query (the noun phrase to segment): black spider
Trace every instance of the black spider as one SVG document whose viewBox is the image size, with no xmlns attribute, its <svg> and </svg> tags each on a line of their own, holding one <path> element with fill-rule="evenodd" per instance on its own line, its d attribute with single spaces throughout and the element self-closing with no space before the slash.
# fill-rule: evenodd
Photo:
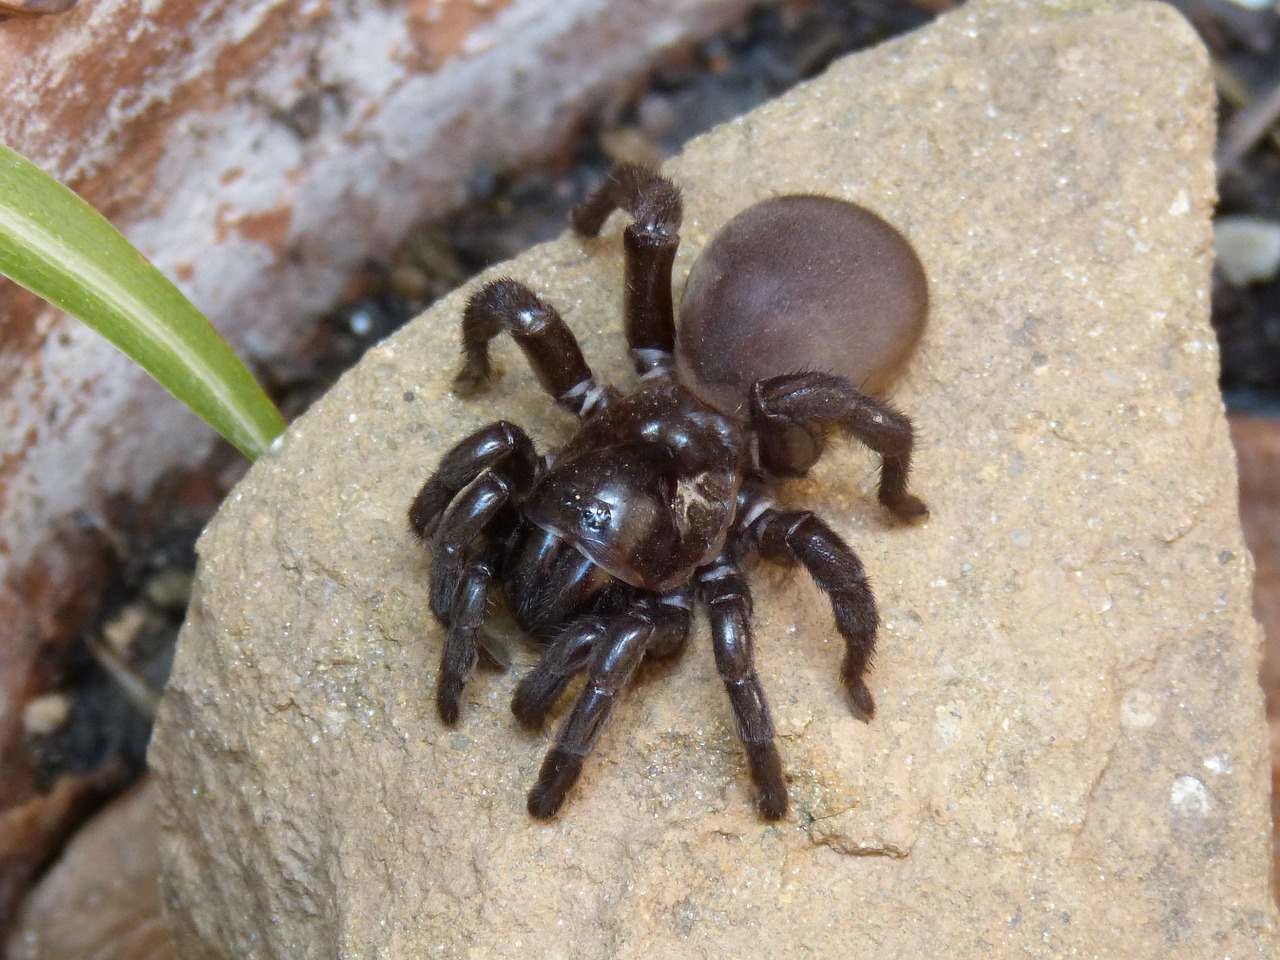
<svg viewBox="0 0 1280 960">
<path fill-rule="evenodd" d="M 687 640 L 695 596 L 708 610 L 715 653 L 764 818 L 780 819 L 789 805 L 770 712 L 753 664 L 750 593 L 740 566 L 750 553 L 804 566 L 829 598 L 846 648 L 841 677 L 853 713 L 869 721 L 875 706 L 865 681 L 879 619 L 861 562 L 837 534 L 810 512 L 780 509 L 765 494 L 775 476 L 805 474 L 821 454 L 829 430 L 848 432 L 883 456 L 879 501 L 903 520 L 927 517 L 926 506 L 906 490 L 914 433 L 907 417 L 858 389 L 881 384 L 918 339 L 926 309 L 925 275 L 912 248 L 893 227 L 861 207 L 823 196 L 783 196 L 757 204 L 736 217 L 714 238 L 692 268 L 682 300 L 679 335 L 674 325 L 671 277 L 682 213 L 680 193 L 670 181 L 643 167 L 623 165 L 572 214 L 578 233 L 595 236 L 615 207 L 634 217 L 626 232 L 626 335 L 640 385 L 625 395 L 597 382 L 562 317 L 528 288 L 510 278 L 490 282 L 470 299 L 462 320 L 465 363 L 454 389 L 469 395 L 490 380 L 489 341 L 505 330 L 515 338 L 547 392 L 582 421 L 573 437 L 554 455 L 539 456 L 522 428 L 503 420 L 488 425 L 451 448 L 408 511 L 412 530 L 431 543 L 430 604 L 447 632 L 437 690 L 438 710 L 447 724 L 456 722 L 465 684 L 487 639 L 482 633 L 491 587 L 499 585 L 516 622 L 547 645 L 540 661 L 517 684 L 511 707 L 523 726 L 538 728 L 575 674 L 586 672 L 587 682 L 561 726 L 527 800 L 530 813 L 546 819 L 558 811 L 635 668 L 645 656 L 671 657 Z"/>
</svg>

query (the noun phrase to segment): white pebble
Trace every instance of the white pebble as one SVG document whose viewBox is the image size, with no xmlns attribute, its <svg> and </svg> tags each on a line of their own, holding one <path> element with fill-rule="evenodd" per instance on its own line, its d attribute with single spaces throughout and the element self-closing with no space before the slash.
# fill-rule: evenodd
<svg viewBox="0 0 1280 960">
<path fill-rule="evenodd" d="M 32 736 L 48 736 L 64 725 L 70 715 L 70 705 L 65 695 L 58 693 L 51 693 L 33 698 L 25 705 L 23 713 L 23 727 L 26 734 Z"/>
<path fill-rule="evenodd" d="M 1217 264 L 1226 280 L 1236 287 L 1272 280 L 1280 268 L 1280 223 L 1256 217 L 1245 216 L 1219 217 L 1214 223 L 1215 245 Z"/>
</svg>

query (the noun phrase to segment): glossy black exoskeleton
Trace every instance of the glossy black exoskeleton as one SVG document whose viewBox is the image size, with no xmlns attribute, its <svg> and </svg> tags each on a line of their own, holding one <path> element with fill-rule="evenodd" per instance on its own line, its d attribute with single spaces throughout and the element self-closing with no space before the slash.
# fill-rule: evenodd
<svg viewBox="0 0 1280 960">
<path fill-rule="evenodd" d="M 671 286 L 682 204 L 674 184 L 648 169 L 624 164 L 572 216 L 578 233 L 595 236 L 612 210 L 621 207 L 634 217 L 626 232 L 626 334 L 640 386 L 626 396 L 596 382 L 572 333 L 556 311 L 514 279 L 490 282 L 471 298 L 463 315 L 464 366 L 454 385 L 464 396 L 487 386 L 491 375 L 487 344 L 504 330 L 517 341 L 546 391 L 581 420 L 577 433 L 553 456 L 540 456 L 522 429 L 504 420 L 488 425 L 449 450 L 408 511 L 412 530 L 432 543 L 431 608 L 447 631 L 437 690 L 437 709 L 448 724 L 458 720 L 465 685 L 487 640 L 483 631 L 490 589 L 499 586 L 517 623 L 547 645 L 541 659 L 517 684 L 512 709 L 523 725 L 538 728 L 575 675 L 588 675 L 543 764 L 527 806 L 537 818 L 554 816 L 580 773 L 618 697 L 643 658 L 675 655 L 687 640 L 695 599 L 708 608 L 716 658 L 764 817 L 777 820 L 787 811 L 787 792 L 767 702 L 753 663 L 750 592 L 740 567 L 751 553 L 804 566 L 829 598 L 845 648 L 841 677 L 850 708 L 870 720 L 875 706 L 866 682 L 879 618 L 860 560 L 835 532 L 810 512 L 781 509 L 766 495 L 774 476 L 803 474 L 818 460 L 830 431 L 849 433 L 883 455 L 879 501 L 903 520 L 923 519 L 927 508 L 906 490 L 914 435 L 908 418 L 861 389 L 881 386 L 918 340 L 926 312 L 925 275 L 912 248 L 893 227 L 861 207 L 822 196 L 783 196 L 750 207 L 727 225 L 696 260 L 685 289 L 677 340 Z"/>
</svg>

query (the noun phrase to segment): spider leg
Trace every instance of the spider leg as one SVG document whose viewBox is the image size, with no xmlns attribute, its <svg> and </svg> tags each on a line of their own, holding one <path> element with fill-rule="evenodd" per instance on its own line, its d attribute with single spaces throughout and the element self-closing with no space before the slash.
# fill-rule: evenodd
<svg viewBox="0 0 1280 960">
<path fill-rule="evenodd" d="M 441 518 L 432 543 L 433 553 L 430 571 L 430 603 L 433 614 L 446 626 L 451 623 L 452 611 L 462 575 L 475 543 L 483 536 L 486 526 L 510 503 L 515 492 L 513 483 L 494 470 L 486 470 L 458 494 Z"/>
<path fill-rule="evenodd" d="M 585 757 L 591 752 L 612 711 L 617 699 L 646 653 L 654 644 L 668 650 L 673 643 L 668 634 L 689 632 L 689 611 L 685 608 L 667 605 L 646 597 L 617 619 L 612 621 L 592 645 L 587 665 L 588 681 L 558 731 L 556 740 L 544 759 L 537 781 L 529 793 L 527 807 L 532 816 L 547 820 L 559 810 L 567 794 L 579 777 Z"/>
<path fill-rule="evenodd" d="M 662 596 L 657 601 L 662 614 L 657 630 L 648 647 L 647 656 L 654 659 L 665 659 L 673 657 L 682 652 L 686 644 L 692 625 L 693 586 L 685 586 Z"/>
<path fill-rule="evenodd" d="M 598 617 L 585 617 L 570 623 L 547 648 L 538 664 L 523 675 L 516 687 L 512 700 L 512 710 L 520 724 L 527 729 L 539 729 L 550 710 L 572 678 L 587 667 L 593 648 L 607 630 L 605 621 Z"/>
<path fill-rule="evenodd" d="M 445 723 L 457 722 L 462 693 L 486 638 L 481 631 L 488 604 L 488 592 L 497 573 L 501 556 L 501 543 L 490 539 L 494 523 L 534 478 L 529 472 L 519 468 L 514 476 L 505 476 L 502 469 L 506 464 L 500 462 L 486 468 L 455 497 L 441 516 L 434 535 L 430 580 L 430 604 L 432 612 L 447 629 L 437 686 L 437 707 Z"/>
<path fill-rule="evenodd" d="M 538 729 L 572 678 L 587 668 L 591 651 L 607 630 L 606 619 L 596 616 L 587 616 L 574 621 L 564 628 L 547 648 L 538 664 L 522 677 L 513 695 L 512 710 L 523 727 Z M 687 640 L 692 618 L 690 590 L 686 588 L 661 598 L 659 604 L 669 609 L 650 641 L 646 652 L 648 657 L 665 658 L 674 656 L 682 650 Z"/>
<path fill-rule="evenodd" d="M 864 678 L 873 658 L 879 620 L 875 600 L 860 559 L 846 543 L 822 521 L 808 511 L 781 511 L 763 501 L 756 506 L 756 516 L 750 522 L 748 534 L 756 549 L 768 559 L 791 564 L 798 562 L 804 566 L 817 585 L 830 599 L 838 631 L 845 640 L 846 650 L 841 670 L 841 679 L 852 713 L 866 722 L 874 716 L 875 704 Z"/>
<path fill-rule="evenodd" d="M 925 503 L 907 491 L 915 435 L 909 418 L 884 402 L 859 392 L 847 379 L 830 374 L 809 372 L 766 378 L 754 383 L 751 393 L 751 419 L 761 437 L 761 464 L 773 473 L 803 474 L 822 452 L 821 431 L 830 425 L 847 431 L 883 457 L 878 500 L 902 520 L 924 519 L 929 514 Z"/>
<path fill-rule="evenodd" d="M 788 798 L 779 755 L 775 742 L 775 732 L 766 697 L 754 665 L 753 645 L 750 621 L 752 604 L 749 588 L 739 568 L 726 550 L 718 560 L 698 572 L 699 596 L 708 607 L 716 666 L 729 697 L 738 736 L 746 751 L 751 779 L 758 792 L 757 805 L 762 815 L 769 820 L 781 819 L 787 812 Z"/>
<path fill-rule="evenodd" d="M 454 724 L 458 719 L 464 687 L 478 660 L 482 626 L 487 610 L 489 589 L 495 574 L 499 551 L 497 544 L 487 544 L 477 557 L 468 563 L 463 570 L 452 604 L 436 693 L 438 712 L 446 724 Z"/>
<path fill-rule="evenodd" d="M 524 353 L 543 388 L 561 405 L 576 415 L 584 417 L 608 404 L 608 391 L 599 385 L 586 362 L 576 338 L 557 311 L 524 285 L 512 279 L 501 279 L 489 283 L 472 296 L 464 310 L 462 328 L 465 363 L 454 379 L 454 389 L 465 397 L 486 388 L 492 372 L 489 357 L 489 342 L 505 330 L 510 334 Z"/>
<path fill-rule="evenodd" d="M 636 371 L 641 375 L 657 368 L 668 369 L 674 345 L 674 321 L 672 283 L 672 267 L 679 242 L 678 232 L 682 221 L 682 203 L 679 189 L 668 179 L 639 164 L 621 164 L 616 166 L 605 183 L 572 211 L 571 221 L 578 234 L 596 237 L 612 210 L 620 207 L 632 215 L 634 221 L 623 231 L 626 256 L 626 294 L 625 313 L 628 344 Z"/>
<path fill-rule="evenodd" d="M 408 515 L 411 529 L 420 540 L 432 534 L 443 513 L 457 494 L 489 467 L 501 464 L 503 472 L 513 477 L 520 488 L 530 487 L 542 469 L 532 442 L 520 427 L 505 421 L 497 421 L 482 428 L 458 443 L 447 453 L 415 498 Z"/>
</svg>

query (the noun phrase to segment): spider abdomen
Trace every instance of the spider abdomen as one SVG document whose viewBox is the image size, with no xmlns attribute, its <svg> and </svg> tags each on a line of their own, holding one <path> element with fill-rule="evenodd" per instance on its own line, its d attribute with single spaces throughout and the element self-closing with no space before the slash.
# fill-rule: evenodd
<svg viewBox="0 0 1280 960">
<path fill-rule="evenodd" d="M 921 335 L 927 311 L 927 282 L 921 262 L 907 240 L 891 225 L 867 209 L 836 198 L 811 195 L 787 195 L 762 201 L 740 213 L 716 234 L 692 266 L 682 297 L 676 347 L 676 364 L 681 381 L 719 411 L 746 420 L 751 385 L 761 378 L 813 370 L 845 377 L 861 391 L 875 393 L 882 389 L 902 364 Z"/>
</svg>

